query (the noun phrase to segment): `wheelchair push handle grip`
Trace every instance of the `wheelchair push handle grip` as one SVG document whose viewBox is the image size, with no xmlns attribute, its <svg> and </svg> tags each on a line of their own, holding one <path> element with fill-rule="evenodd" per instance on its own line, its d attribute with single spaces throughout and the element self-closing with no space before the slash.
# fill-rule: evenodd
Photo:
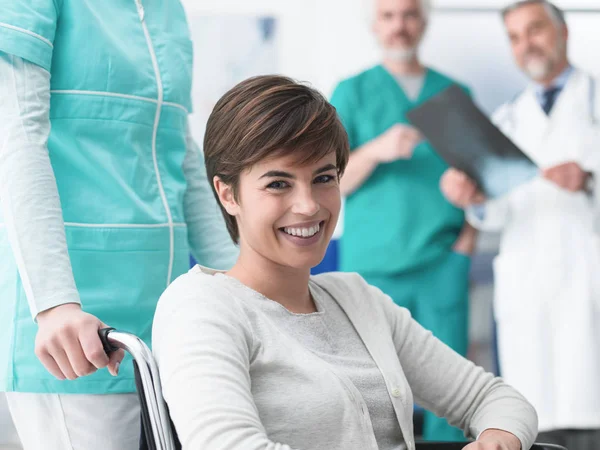
<svg viewBox="0 0 600 450">
<path fill-rule="evenodd" d="M 115 330 L 114 328 L 103 328 L 98 331 L 99 336 L 103 346 L 104 350 L 106 353 L 108 355 L 113 352 L 118 350 L 118 347 L 114 346 L 115 345 L 111 344 L 108 338 L 109 333 Z"/>
</svg>

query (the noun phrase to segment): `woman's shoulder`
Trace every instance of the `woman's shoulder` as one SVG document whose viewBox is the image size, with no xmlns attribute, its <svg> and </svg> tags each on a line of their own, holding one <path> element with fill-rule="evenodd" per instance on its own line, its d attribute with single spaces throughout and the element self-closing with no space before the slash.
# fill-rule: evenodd
<svg viewBox="0 0 600 450">
<path fill-rule="evenodd" d="M 324 284 L 342 289 L 350 287 L 363 286 L 368 286 L 368 285 L 362 276 L 357 273 L 349 272 L 329 272 L 311 276 L 312 281 L 318 284 Z"/>
<path fill-rule="evenodd" d="M 329 293 L 340 305 L 344 306 L 354 304 L 357 302 L 363 303 L 367 302 L 369 303 L 377 301 L 373 292 L 373 288 L 357 273 L 343 272 L 331 272 L 312 276 L 311 281 L 321 288 Z"/>
<path fill-rule="evenodd" d="M 231 295 L 226 284 L 220 279 L 219 272 L 199 266 L 195 266 L 186 273 L 178 277 L 168 286 L 159 299 L 155 315 L 155 322 L 163 319 L 176 313 L 180 316 L 187 314 L 191 316 L 202 315 L 209 315 L 214 312 L 223 315 L 235 315 L 239 313 L 241 307 L 235 295 Z"/>
<path fill-rule="evenodd" d="M 165 298 L 169 298 L 183 292 L 188 292 L 191 289 L 203 288 L 198 293 L 210 292 L 214 290 L 219 290 L 220 288 L 217 276 L 220 272 L 220 271 L 209 269 L 196 265 L 187 272 L 176 278 L 167 288 L 161 296 L 161 301 Z"/>
<path fill-rule="evenodd" d="M 234 349 L 245 349 L 250 353 L 254 347 L 254 334 L 246 311 L 242 306 L 239 297 L 228 284 L 224 276 L 197 266 L 177 278 L 165 291 L 158 302 L 152 326 L 152 348 L 159 364 L 168 366 L 174 364 L 174 359 L 185 357 L 195 354 L 203 349 L 221 346 L 228 351 Z"/>
</svg>

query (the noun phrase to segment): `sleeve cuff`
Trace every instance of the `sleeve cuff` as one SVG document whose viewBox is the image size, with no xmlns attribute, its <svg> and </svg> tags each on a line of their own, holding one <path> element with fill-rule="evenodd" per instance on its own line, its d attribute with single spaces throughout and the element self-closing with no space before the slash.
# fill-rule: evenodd
<svg viewBox="0 0 600 450">
<path fill-rule="evenodd" d="M 19 27 L 0 22 L 0 51 L 9 54 L 16 56 L 33 63 L 50 72 L 53 50 L 53 45 L 49 40 L 40 35 Z"/>
<path fill-rule="evenodd" d="M 475 205 L 470 207 L 465 210 L 465 215 L 468 223 L 475 228 L 481 228 L 486 218 L 486 208 L 485 203 L 481 205 Z"/>
<path fill-rule="evenodd" d="M 36 303 L 35 309 L 31 311 L 32 316 L 33 320 L 37 322 L 37 315 L 43 312 L 58 306 L 65 304 L 70 304 L 72 303 L 81 305 L 79 295 L 76 291 L 74 292 L 57 294 L 50 297 L 42 300 Z"/>
</svg>

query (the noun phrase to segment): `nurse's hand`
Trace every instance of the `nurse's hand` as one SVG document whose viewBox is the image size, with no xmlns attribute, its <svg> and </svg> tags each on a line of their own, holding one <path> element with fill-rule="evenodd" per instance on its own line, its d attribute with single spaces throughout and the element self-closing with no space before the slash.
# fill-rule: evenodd
<svg viewBox="0 0 600 450">
<path fill-rule="evenodd" d="M 562 164 L 544 170 L 543 173 L 544 178 L 554 183 L 561 188 L 571 192 L 577 192 L 583 190 L 585 190 L 588 178 L 590 174 L 582 169 L 576 162 L 570 162 Z"/>
<path fill-rule="evenodd" d="M 401 124 L 397 124 L 390 127 L 387 131 L 377 138 L 373 147 L 374 157 L 378 163 L 387 163 L 402 159 L 409 159 L 411 158 L 415 148 L 423 139 L 419 132 L 415 128 Z"/>
<path fill-rule="evenodd" d="M 476 183 L 464 173 L 454 168 L 449 168 L 442 176 L 440 182 L 440 188 L 443 194 L 450 203 L 459 208 L 464 209 L 485 202 L 485 196 L 479 190 Z"/>
<path fill-rule="evenodd" d="M 58 306 L 38 314 L 37 318 L 38 326 L 35 347 L 35 353 L 47 370 L 58 379 L 62 380 L 67 379 L 72 380 L 95 372 L 99 369 L 107 366 L 110 373 L 115 377 L 118 373 L 118 367 L 124 356 L 123 350 L 116 351 L 109 356 L 105 353 L 97 331 L 108 326 L 94 316 L 84 312 L 78 304 L 71 303 Z"/>
<path fill-rule="evenodd" d="M 483 432 L 477 441 L 465 446 L 463 450 L 521 450 L 521 444 L 518 438 L 511 433 L 505 431 L 493 429 L 490 429 Z"/>
</svg>

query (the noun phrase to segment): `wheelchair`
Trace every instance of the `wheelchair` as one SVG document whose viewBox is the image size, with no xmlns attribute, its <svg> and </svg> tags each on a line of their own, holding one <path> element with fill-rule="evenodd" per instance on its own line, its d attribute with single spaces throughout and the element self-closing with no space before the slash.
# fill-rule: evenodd
<svg viewBox="0 0 600 450">
<path fill-rule="evenodd" d="M 158 369 L 151 352 L 147 345 L 137 336 L 110 328 L 98 331 L 104 347 L 107 354 L 121 348 L 132 356 L 137 390 L 141 406 L 141 421 L 140 450 L 181 450 L 182 448 L 169 415 L 167 406 L 163 398 Z M 447 442 L 416 442 L 416 450 L 462 450 L 467 443 Z M 530 450 L 568 450 L 561 446 L 550 444 L 536 443 Z"/>
</svg>

